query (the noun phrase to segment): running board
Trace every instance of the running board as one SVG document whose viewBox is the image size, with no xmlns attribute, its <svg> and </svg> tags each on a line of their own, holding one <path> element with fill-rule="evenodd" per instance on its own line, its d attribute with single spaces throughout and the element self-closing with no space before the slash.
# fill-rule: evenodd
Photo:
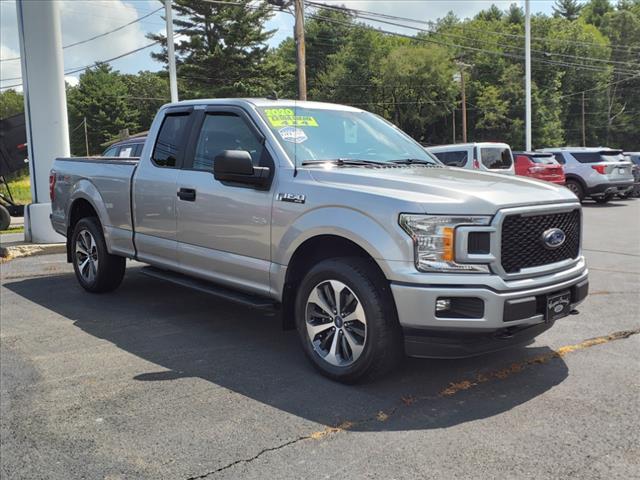
<svg viewBox="0 0 640 480">
<path fill-rule="evenodd" d="M 270 309 L 275 307 L 276 303 L 271 299 L 254 295 L 248 294 L 220 286 L 211 282 L 191 277 L 183 274 L 160 269 L 148 266 L 140 269 L 140 273 L 156 279 L 164 280 L 185 287 L 209 294 L 216 297 L 237 303 L 256 309 Z"/>
</svg>

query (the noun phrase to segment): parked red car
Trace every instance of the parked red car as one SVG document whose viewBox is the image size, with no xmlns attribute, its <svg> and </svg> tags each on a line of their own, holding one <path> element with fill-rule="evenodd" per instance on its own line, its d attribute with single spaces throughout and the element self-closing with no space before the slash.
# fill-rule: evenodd
<svg viewBox="0 0 640 480">
<path fill-rule="evenodd" d="M 555 159 L 553 154 L 542 152 L 513 152 L 515 163 L 515 169 L 516 175 L 525 176 L 534 178 L 562 185 L 565 185 L 565 176 L 563 167 Z"/>
</svg>

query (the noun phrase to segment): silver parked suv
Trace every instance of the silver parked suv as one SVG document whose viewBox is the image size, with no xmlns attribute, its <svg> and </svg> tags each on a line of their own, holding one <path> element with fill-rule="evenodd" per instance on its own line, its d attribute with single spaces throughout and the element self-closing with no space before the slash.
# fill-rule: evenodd
<svg viewBox="0 0 640 480">
<path fill-rule="evenodd" d="M 553 153 L 557 161 L 564 166 L 566 185 L 581 201 L 586 197 L 590 197 L 598 203 L 606 203 L 617 194 L 626 195 L 633 187 L 632 164 L 626 160 L 621 151 L 602 147 L 564 147 L 562 148 L 547 148 L 539 150 Z"/>
</svg>

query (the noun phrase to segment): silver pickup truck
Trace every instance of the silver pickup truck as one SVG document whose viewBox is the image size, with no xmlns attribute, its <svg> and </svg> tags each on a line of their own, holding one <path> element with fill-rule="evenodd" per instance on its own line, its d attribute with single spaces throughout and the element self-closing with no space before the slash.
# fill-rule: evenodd
<svg viewBox="0 0 640 480">
<path fill-rule="evenodd" d="M 581 248 L 582 212 L 577 198 L 566 188 L 534 180 L 446 167 L 395 126 L 376 115 L 355 108 L 325 103 L 256 99 L 185 101 L 160 108 L 139 159 L 57 158 L 51 172 L 52 225 L 67 238 L 67 252 L 81 286 L 89 292 L 111 292 L 122 282 L 127 257 L 149 265 L 140 270 L 150 275 L 259 308 L 280 308 L 285 328 L 297 328 L 306 355 L 323 374 L 344 382 L 370 379 L 391 369 L 405 355 L 420 357 L 464 357 L 528 343 L 574 309 L 588 294 L 588 274 Z"/>
</svg>

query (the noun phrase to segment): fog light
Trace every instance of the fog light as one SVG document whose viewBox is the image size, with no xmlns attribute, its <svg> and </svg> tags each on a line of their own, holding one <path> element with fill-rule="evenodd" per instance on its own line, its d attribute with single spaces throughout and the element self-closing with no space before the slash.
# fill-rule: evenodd
<svg viewBox="0 0 640 480">
<path fill-rule="evenodd" d="M 447 298 L 441 298 L 436 301 L 436 312 L 441 312 L 449 310 L 451 306 L 451 300 Z"/>
</svg>

